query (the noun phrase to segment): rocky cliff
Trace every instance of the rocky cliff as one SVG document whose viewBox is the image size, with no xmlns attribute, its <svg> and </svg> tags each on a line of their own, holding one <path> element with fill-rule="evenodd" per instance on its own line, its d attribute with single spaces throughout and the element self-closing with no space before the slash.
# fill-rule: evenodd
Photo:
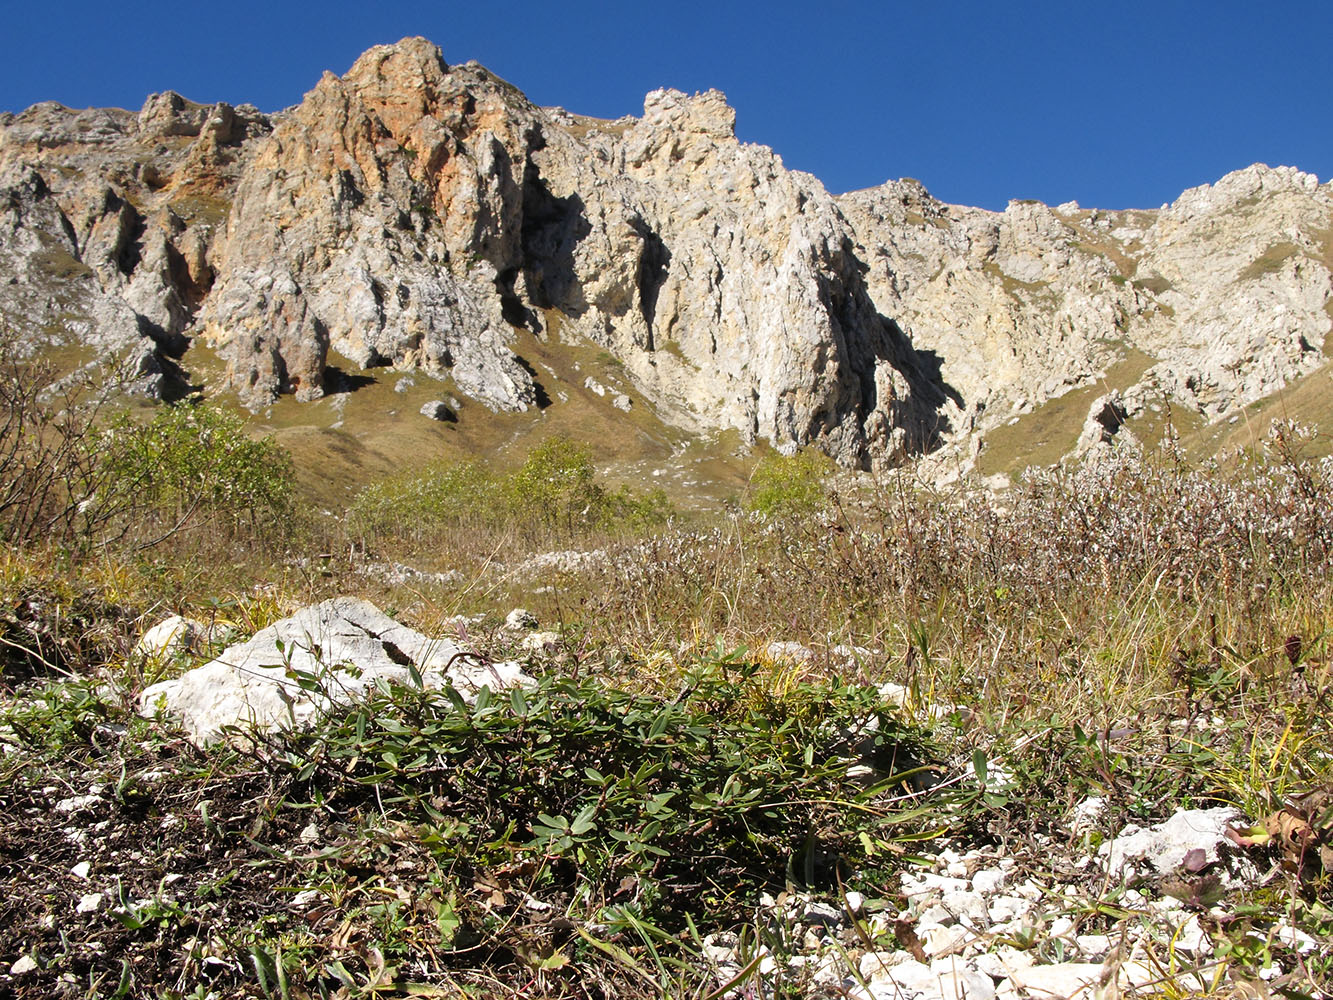
<svg viewBox="0 0 1333 1000">
<path fill-rule="evenodd" d="M 607 351 L 663 420 L 691 430 L 730 428 L 781 447 L 814 444 L 849 466 L 875 467 L 943 447 L 967 466 L 990 431 L 1076 388 L 1106 385 L 1113 413 L 1131 416 L 1159 396 L 1212 421 L 1320 366 L 1333 316 L 1333 187 L 1289 168 L 1249 167 L 1158 211 L 1110 212 L 1015 202 L 1002 214 L 941 204 L 911 180 L 834 198 L 812 176 L 788 170 L 771 150 L 736 140 L 733 113 L 721 94 L 649 93 L 642 117 L 606 122 L 539 107 L 476 64 L 449 67 L 433 44 L 413 38 L 366 52 L 343 78 L 327 74 L 297 107 L 269 116 L 249 106 L 199 106 L 170 93 L 151 96 L 142 111 L 69 110 L 50 103 L 0 117 L 0 315 L 25 350 L 128 355 L 145 390 L 168 395 L 185 383 L 190 344 L 206 344 L 227 362 L 226 382 L 253 408 L 288 392 L 305 401 L 322 396 L 332 364 L 419 371 L 498 411 L 557 405 L 537 369 L 519 354 L 520 335 Z"/>
</svg>

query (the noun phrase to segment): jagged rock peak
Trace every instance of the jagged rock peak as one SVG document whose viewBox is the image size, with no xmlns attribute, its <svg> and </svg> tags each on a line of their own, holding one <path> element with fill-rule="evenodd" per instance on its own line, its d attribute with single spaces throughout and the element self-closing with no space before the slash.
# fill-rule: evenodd
<svg viewBox="0 0 1333 1000">
<path fill-rule="evenodd" d="M 725 95 L 719 90 L 711 89 L 703 93 L 689 96 L 675 89 L 658 89 L 647 94 L 644 103 L 643 123 L 656 127 L 666 127 L 723 140 L 735 140 L 736 111 L 727 104 Z"/>
<path fill-rule="evenodd" d="M 496 410 L 523 411 L 561 397 L 520 354 L 535 336 L 549 352 L 591 343 L 617 360 L 625 383 L 663 419 L 692 430 L 732 429 L 780 447 L 814 444 L 848 465 L 877 466 L 937 448 L 953 469 L 983 465 L 988 437 L 1064 394 L 1083 389 L 1065 451 L 1074 451 L 1092 398 L 1118 392 L 1126 428 L 1155 397 L 1211 421 L 1323 366 L 1333 315 L 1333 187 L 1293 168 L 1256 165 L 1186 192 L 1164 209 L 1116 212 L 1015 200 L 1002 213 L 945 204 L 909 178 L 832 198 L 815 177 L 786 169 L 772 149 L 736 140 L 734 111 L 720 92 L 651 91 L 641 117 L 608 122 L 532 105 L 518 90 L 474 63 L 450 64 L 430 41 L 411 38 L 369 50 L 343 75 L 325 74 L 297 106 L 269 117 L 246 105 L 196 104 L 170 91 L 149 96 L 141 112 L 40 106 L 0 118 L 0 260 L 13 280 L 0 286 L 0 317 L 34 330 L 31 339 L 141 350 L 144 371 L 167 373 L 191 341 L 211 344 L 228 365 L 227 382 L 255 408 L 283 393 L 319 398 L 330 366 L 392 367 L 448 382 L 436 396 L 467 395 Z"/>
</svg>

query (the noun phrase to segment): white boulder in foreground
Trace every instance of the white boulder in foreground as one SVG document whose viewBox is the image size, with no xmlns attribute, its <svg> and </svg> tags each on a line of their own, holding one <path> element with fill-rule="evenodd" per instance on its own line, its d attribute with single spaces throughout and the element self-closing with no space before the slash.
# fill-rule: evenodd
<svg viewBox="0 0 1333 1000">
<path fill-rule="evenodd" d="M 182 652 L 199 652 L 210 637 L 210 627 L 202 623 L 173 614 L 146 631 L 135 645 L 133 655 L 143 658 L 167 658 Z"/>
<path fill-rule="evenodd" d="M 255 634 L 250 640 L 229 648 L 217 658 L 179 677 L 147 687 L 141 695 L 141 711 L 150 716 L 160 709 L 177 720 L 200 742 L 217 741 L 224 726 L 300 727 L 334 704 L 343 704 L 369 693 L 380 679 L 399 685 L 413 684 L 411 668 L 416 668 L 425 687 L 438 688 L 450 683 L 467 698 L 486 685 L 495 690 L 530 681 L 515 662 L 485 663 L 464 647 L 448 639 L 432 639 L 389 618 L 368 601 L 343 596 L 311 606 Z M 303 690 L 292 671 L 317 676 L 321 690 Z"/>
</svg>

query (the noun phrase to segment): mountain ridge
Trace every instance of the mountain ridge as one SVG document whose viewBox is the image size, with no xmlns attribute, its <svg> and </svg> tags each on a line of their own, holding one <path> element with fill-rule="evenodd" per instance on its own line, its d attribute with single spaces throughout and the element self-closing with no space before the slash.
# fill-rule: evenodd
<svg viewBox="0 0 1333 1000">
<path fill-rule="evenodd" d="M 773 150 L 735 139 L 735 114 L 720 93 L 650 92 L 643 117 L 601 121 L 531 104 L 518 90 L 474 63 L 450 66 L 431 42 L 412 39 L 368 50 L 342 78 L 327 72 L 298 105 L 268 116 L 249 106 L 195 105 L 170 92 L 151 96 L 140 112 L 37 105 L 0 123 L 0 317 L 23 329 L 29 350 L 134 351 L 143 387 L 161 395 L 183 391 L 204 344 L 227 366 L 207 389 L 229 388 L 256 410 L 287 394 L 309 402 L 327 396 L 340 368 L 419 373 L 495 412 L 545 411 L 570 393 L 560 376 L 519 353 L 522 334 L 549 346 L 589 344 L 614 358 L 631 398 L 687 433 L 727 430 L 784 449 L 813 444 L 846 465 L 874 469 L 929 454 L 937 472 L 986 469 L 987 443 L 1052 402 L 1102 388 L 1063 430 L 1057 456 L 1125 436 L 1163 402 L 1212 424 L 1324 367 L 1333 313 L 1333 187 L 1295 169 L 1253 166 L 1184 193 L 1165 210 L 1108 211 L 1013 201 L 1003 213 L 943 204 L 910 179 L 833 196 L 812 175 L 787 170 Z"/>
</svg>

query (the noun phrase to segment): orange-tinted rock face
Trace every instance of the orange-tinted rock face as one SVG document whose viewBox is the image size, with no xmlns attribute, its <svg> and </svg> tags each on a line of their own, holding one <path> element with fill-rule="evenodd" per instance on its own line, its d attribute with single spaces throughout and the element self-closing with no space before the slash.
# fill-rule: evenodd
<svg viewBox="0 0 1333 1000">
<path fill-rule="evenodd" d="M 1153 382 L 1177 402 L 1211 419 L 1319 365 L 1328 328 L 1333 194 L 1308 175 L 1256 166 L 1184 195 L 1170 210 L 1115 213 L 1014 202 L 1004 214 L 943 205 L 912 181 L 832 198 L 813 176 L 787 170 L 770 149 L 736 141 L 734 113 L 721 94 L 649 93 L 642 118 L 605 122 L 538 107 L 476 64 L 449 66 L 429 41 L 409 39 L 367 51 L 343 77 L 326 74 L 295 108 L 269 116 L 252 108 L 194 104 L 171 92 L 150 97 L 140 112 L 65 109 L 51 103 L 0 118 L 0 268 L 0 316 L 25 323 L 31 341 L 83 340 L 156 358 L 179 355 L 190 338 L 204 338 L 227 360 L 230 384 L 253 406 L 285 393 L 318 398 L 331 354 L 361 366 L 417 367 L 495 409 L 524 410 L 543 397 L 532 370 L 513 353 L 518 329 L 546 338 L 554 316 L 562 341 L 592 343 L 619 360 L 625 377 L 666 419 L 691 429 L 729 429 L 782 446 L 815 444 L 847 464 L 878 465 L 955 443 L 954 465 L 975 460 L 977 437 L 1074 388 L 1090 387 L 1130 356 L 1139 382 L 1117 387 L 1116 404 L 1131 422 Z"/>
</svg>

